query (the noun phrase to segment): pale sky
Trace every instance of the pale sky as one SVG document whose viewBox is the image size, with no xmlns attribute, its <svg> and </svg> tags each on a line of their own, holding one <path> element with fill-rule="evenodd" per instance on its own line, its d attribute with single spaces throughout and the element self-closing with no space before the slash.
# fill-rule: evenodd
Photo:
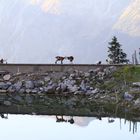
<svg viewBox="0 0 140 140">
<path fill-rule="evenodd" d="M 130 123 L 129 121 L 127 121 L 124 124 L 125 120 L 121 119 L 121 128 L 120 125 L 120 119 L 115 119 L 115 122 L 111 123 L 108 123 L 108 118 L 102 118 L 102 120 L 95 119 L 94 117 L 86 117 L 86 119 L 83 117 L 80 118 L 86 121 L 92 119 L 88 125 L 83 127 L 73 124 L 62 122 L 64 123 L 56 123 L 56 120 L 48 116 L 47 117 L 23 115 L 9 115 L 7 120 L 1 118 L 0 120 L 1 128 L 1 139 L 4 140 L 56 140 L 72 140 L 76 139 L 83 140 L 94 140 L 92 139 L 99 140 L 121 140 L 122 138 L 126 140 L 139 140 L 140 138 L 140 124 L 138 121 L 137 126 L 137 131 L 134 135 L 132 130 L 133 126 L 132 121 L 131 124 L 131 131 L 129 131 Z"/>
<path fill-rule="evenodd" d="M 130 58 L 133 51 L 139 48 L 140 44 L 140 28 L 139 24 L 140 20 L 140 9 L 139 11 L 140 4 L 140 0 L 125 0 L 121 1 L 115 0 L 0 0 L 0 57 L 2 57 L 10 63 L 54 63 L 55 59 L 55 56 L 60 55 L 65 56 L 69 56 L 73 55 L 75 58 L 74 63 L 94 63 L 98 60 L 106 61 L 105 60 L 107 57 L 107 51 L 108 43 L 115 34 L 118 38 L 124 50 Z"/>
</svg>

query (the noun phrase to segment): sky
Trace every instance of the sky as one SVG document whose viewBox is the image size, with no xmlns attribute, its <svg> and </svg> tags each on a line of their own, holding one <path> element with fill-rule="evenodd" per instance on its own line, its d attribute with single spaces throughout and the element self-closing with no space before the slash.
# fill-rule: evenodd
<svg viewBox="0 0 140 140">
<path fill-rule="evenodd" d="M 108 118 L 104 118 L 101 120 L 96 119 L 93 117 L 85 117 L 87 118 L 82 117 L 80 118 L 84 121 L 88 121 L 89 118 L 90 122 L 87 126 L 80 126 L 76 124 L 64 123 L 66 122 L 60 123 L 56 123 L 56 120 L 51 117 L 47 116 L 39 116 L 19 115 L 8 115 L 8 119 L 7 120 L 0 118 L 1 129 L 1 139 L 10 140 L 38 140 L 38 139 L 45 140 L 69 140 L 73 139 L 88 140 L 93 140 L 93 138 L 97 140 L 116 140 L 124 138 L 122 139 L 133 140 L 139 140 L 140 138 L 140 123 L 137 123 L 137 132 L 133 134 L 133 125 L 131 122 L 131 131 L 129 131 L 130 126 L 130 122 L 128 121 L 125 122 L 122 118 L 121 120 L 121 128 L 120 125 L 120 119 L 116 118 L 114 122 L 112 123 L 108 123 Z"/>
<path fill-rule="evenodd" d="M 128 58 L 131 58 L 132 53 L 139 48 L 140 44 L 140 4 L 140 0 L 125 0 L 121 1 L 115 0 L 0 0 L 0 57 L 6 59 L 7 59 L 8 63 L 55 63 L 55 56 L 74 56 L 74 63 L 86 63 L 92 64 L 99 60 L 104 62 L 107 57 L 108 46 L 108 42 L 110 42 L 113 36 L 117 36 L 118 40 L 122 45 L 122 49 L 128 54 Z M 70 63 L 65 61 L 64 63 Z"/>
</svg>

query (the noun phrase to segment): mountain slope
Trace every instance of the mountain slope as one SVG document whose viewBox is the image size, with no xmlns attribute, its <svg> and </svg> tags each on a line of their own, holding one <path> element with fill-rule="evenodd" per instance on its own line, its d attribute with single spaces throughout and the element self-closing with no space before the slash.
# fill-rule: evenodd
<svg viewBox="0 0 140 140">
<path fill-rule="evenodd" d="M 134 0 L 136 1 L 132 1 L 120 17 L 117 23 L 115 24 L 114 29 L 118 29 L 123 32 L 129 34 L 131 36 L 138 37 L 136 36 L 140 37 L 140 7 L 139 9 L 140 5 L 140 0 Z"/>
</svg>

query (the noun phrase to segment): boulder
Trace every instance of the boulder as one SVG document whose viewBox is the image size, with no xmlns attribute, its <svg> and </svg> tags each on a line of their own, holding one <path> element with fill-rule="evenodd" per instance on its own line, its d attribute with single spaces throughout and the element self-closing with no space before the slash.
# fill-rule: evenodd
<svg viewBox="0 0 140 140">
<path fill-rule="evenodd" d="M 55 84 L 51 85 L 46 86 L 48 87 L 44 87 L 44 91 L 47 93 L 55 93 L 56 89 L 57 88 Z"/>
<path fill-rule="evenodd" d="M 135 106 L 140 106 L 140 98 L 139 98 L 134 102 Z"/>
<path fill-rule="evenodd" d="M 31 93 L 31 89 L 26 89 L 25 92 L 27 93 Z"/>
<path fill-rule="evenodd" d="M 18 92 L 21 94 L 25 93 L 25 89 L 23 88 L 21 88 Z"/>
<path fill-rule="evenodd" d="M 7 106 L 11 106 L 13 104 L 9 101 L 4 101 L 3 104 Z"/>
<path fill-rule="evenodd" d="M 39 90 L 35 89 L 34 89 L 30 91 L 32 92 L 30 93 L 35 93 L 33 94 L 38 93 Z"/>
<path fill-rule="evenodd" d="M 33 100 L 32 96 L 28 95 L 26 95 L 25 100 L 28 104 L 30 104 L 34 101 Z"/>
<path fill-rule="evenodd" d="M 19 91 L 22 87 L 22 82 L 20 81 L 14 84 L 16 91 Z"/>
<path fill-rule="evenodd" d="M 8 89 L 7 91 L 11 93 L 13 93 L 17 90 L 16 89 L 14 85 L 11 85 Z"/>
<path fill-rule="evenodd" d="M 28 89 L 33 89 L 34 87 L 34 85 L 33 81 L 25 81 L 25 88 Z"/>
<path fill-rule="evenodd" d="M 85 71 L 84 76 L 85 78 L 89 78 L 90 77 L 90 73 L 86 72 Z"/>
<path fill-rule="evenodd" d="M 95 88 L 97 89 L 91 90 L 91 94 L 95 94 L 99 93 L 99 89 Z"/>
<path fill-rule="evenodd" d="M 52 79 L 48 76 L 46 77 L 44 77 L 44 81 L 47 82 L 48 82 Z"/>
<path fill-rule="evenodd" d="M 67 91 L 67 85 L 64 83 L 60 83 L 59 86 L 61 91 L 63 92 Z M 57 87 L 57 89 L 58 89 L 58 88 Z"/>
<path fill-rule="evenodd" d="M 23 101 L 22 97 L 18 95 L 17 95 L 13 97 L 16 101 L 21 102 Z"/>
<path fill-rule="evenodd" d="M 11 77 L 11 75 L 9 74 L 7 74 L 3 76 L 3 78 L 5 81 L 9 81 Z"/>
<path fill-rule="evenodd" d="M 8 90 L 4 90 L 0 89 L 0 93 L 6 93 L 7 91 Z"/>
<path fill-rule="evenodd" d="M 41 80 L 37 80 L 39 81 L 34 81 L 34 85 L 35 87 L 39 87 L 44 86 L 45 82 Z"/>
<path fill-rule="evenodd" d="M 125 100 L 130 101 L 134 98 L 132 95 L 127 92 L 125 92 L 124 97 Z"/>
<path fill-rule="evenodd" d="M 140 82 L 136 82 L 132 83 L 133 86 L 136 87 L 140 87 Z"/>
<path fill-rule="evenodd" d="M 70 92 L 74 92 L 78 91 L 79 87 L 78 89 L 77 85 L 73 85 L 72 87 L 72 85 L 68 85 L 68 87 L 67 87 Z"/>
<path fill-rule="evenodd" d="M 4 89 L 4 90 L 8 89 L 10 85 L 9 84 L 4 82 L 0 82 L 0 89 Z"/>
</svg>

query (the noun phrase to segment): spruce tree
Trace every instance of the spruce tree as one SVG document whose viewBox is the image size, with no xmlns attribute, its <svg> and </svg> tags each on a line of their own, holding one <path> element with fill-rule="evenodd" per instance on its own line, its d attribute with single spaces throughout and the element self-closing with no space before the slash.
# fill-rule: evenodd
<svg viewBox="0 0 140 140">
<path fill-rule="evenodd" d="M 129 61 L 130 60 L 126 59 L 127 55 L 126 52 L 125 54 L 121 48 L 122 45 L 118 42 L 117 38 L 115 36 L 111 39 L 113 40 L 107 44 L 111 45 L 107 48 L 109 49 L 108 52 L 109 54 L 108 55 L 109 61 L 108 59 L 109 64 L 119 64 L 128 63 Z"/>
</svg>

